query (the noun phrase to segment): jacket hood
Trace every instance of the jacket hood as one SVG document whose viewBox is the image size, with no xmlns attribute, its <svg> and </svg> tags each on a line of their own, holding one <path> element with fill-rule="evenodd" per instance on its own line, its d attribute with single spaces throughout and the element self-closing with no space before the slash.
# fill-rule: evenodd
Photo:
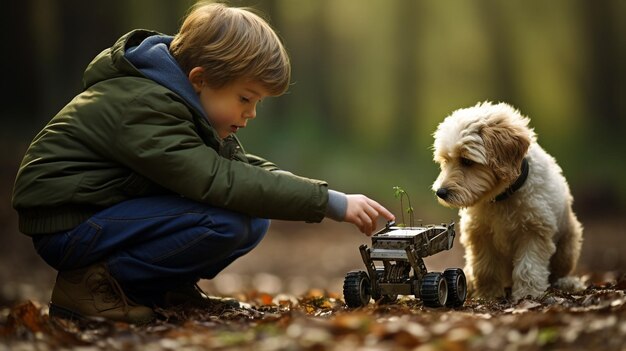
<svg viewBox="0 0 626 351">
<path fill-rule="evenodd" d="M 169 46 L 173 39 L 171 36 L 159 35 L 154 35 L 146 38 L 138 45 L 126 49 L 125 56 L 144 76 L 173 91 L 179 95 L 201 114 L 205 115 L 197 94 L 193 88 L 187 77 L 169 51 Z"/>
<path fill-rule="evenodd" d="M 169 46 L 173 38 L 154 31 L 138 29 L 130 32 L 120 38 L 112 47 L 105 50 L 96 57 L 87 68 L 84 75 L 84 89 L 104 80 L 128 76 L 144 77 L 152 80 L 177 94 L 192 108 L 198 113 L 206 118 L 203 108 L 197 95 L 187 77 L 169 51 Z"/>
</svg>

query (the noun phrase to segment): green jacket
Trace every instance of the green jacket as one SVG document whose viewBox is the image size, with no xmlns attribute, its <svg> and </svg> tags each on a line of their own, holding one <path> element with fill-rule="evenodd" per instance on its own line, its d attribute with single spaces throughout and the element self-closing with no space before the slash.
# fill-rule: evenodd
<svg viewBox="0 0 626 351">
<path fill-rule="evenodd" d="M 245 153 L 239 142 L 234 136 L 222 141 L 203 115 L 176 93 L 143 76 L 124 56 L 125 48 L 138 45 L 145 37 L 159 33 L 138 30 L 129 33 L 96 57 L 87 68 L 84 75 L 84 90 L 59 112 L 33 140 L 24 157 L 16 178 L 12 202 L 19 215 L 19 230 L 28 235 L 47 234 L 71 229 L 101 210 L 128 199 L 159 194 L 177 194 L 193 200 L 262 218 L 320 222 L 324 217 L 328 200 L 328 191 L 326 182 L 296 176 L 286 172 L 272 172 L 278 168 L 264 159 Z"/>
</svg>

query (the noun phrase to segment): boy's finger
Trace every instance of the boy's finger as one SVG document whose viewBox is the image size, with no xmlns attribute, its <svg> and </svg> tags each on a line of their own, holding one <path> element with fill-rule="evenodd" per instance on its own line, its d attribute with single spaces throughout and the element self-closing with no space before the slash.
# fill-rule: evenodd
<svg viewBox="0 0 626 351">
<path fill-rule="evenodd" d="M 382 216 L 388 220 L 395 220 L 395 216 L 389 211 L 384 207 L 377 202 L 373 200 L 370 199 L 371 203 L 369 204 L 375 209 L 378 211 L 378 215 Z"/>
<path fill-rule="evenodd" d="M 372 223 L 375 223 L 380 214 L 380 211 L 371 204 L 367 204 L 363 209 L 366 215 L 368 216 Z"/>
<path fill-rule="evenodd" d="M 360 217 L 362 224 L 363 224 L 361 230 L 365 235 L 370 236 L 372 232 L 372 226 L 373 222 L 368 213 L 364 211 Z"/>
<path fill-rule="evenodd" d="M 356 216 L 355 221 L 354 219 L 353 223 L 359 230 L 361 232 L 365 234 L 364 226 L 364 222 L 363 221 L 360 217 L 361 216 Z"/>
</svg>

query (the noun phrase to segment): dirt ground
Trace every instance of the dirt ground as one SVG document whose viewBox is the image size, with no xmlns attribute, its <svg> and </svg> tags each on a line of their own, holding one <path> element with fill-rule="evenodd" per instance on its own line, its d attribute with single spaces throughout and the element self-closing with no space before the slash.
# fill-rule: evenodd
<svg viewBox="0 0 626 351">
<path fill-rule="evenodd" d="M 372 305 L 354 310 L 346 309 L 341 296 L 343 276 L 352 269 L 364 269 L 358 249 L 358 245 L 371 241 L 350 226 L 330 221 L 310 225 L 276 221 L 259 247 L 232 265 L 211 281 L 201 281 L 200 286 L 210 295 L 233 297 L 244 303 L 239 309 L 213 311 L 185 310 L 160 310 L 161 319 L 143 327 L 100 321 L 80 323 L 48 318 L 46 306 L 56 274 L 35 255 L 28 238 L 9 230 L 0 247 L 0 350 L 49 350 L 58 348 L 88 350 L 338 350 L 528 350 L 551 349 L 576 350 L 626 350 L 626 256 L 626 234 L 623 220 L 586 223 L 585 241 L 577 274 L 583 278 L 589 288 L 582 293 L 573 295 L 551 290 L 542 298 L 513 303 L 509 301 L 487 301 L 468 299 L 463 307 L 455 309 L 433 309 L 424 307 L 418 299 L 404 296 L 394 305 Z M 425 259 L 429 271 L 440 271 L 450 267 L 463 267 L 463 248 L 456 239 L 453 249 Z"/>
<path fill-rule="evenodd" d="M 326 220 L 320 224 L 306 224 L 278 221 L 274 221 L 266 237 L 257 248 L 228 267 L 213 280 L 202 280 L 199 285 L 212 295 L 231 296 L 241 291 L 256 290 L 271 294 L 284 293 L 299 295 L 311 289 L 318 289 L 332 293 L 341 293 L 344 275 L 352 269 L 365 269 L 357 246 L 363 244 L 371 244 L 370 240 L 349 225 Z M 49 297 L 56 273 L 35 254 L 29 239 L 18 232 L 13 223 L 13 230 L 8 230 L 0 248 L 0 279 L 3 283 L 0 292 L 0 304 L 6 304 L 21 300 L 28 299 L 45 302 Z M 617 220 L 610 223 L 599 221 L 585 224 L 585 239 L 577 271 L 577 275 L 626 272 L 626 220 Z M 447 268 L 464 267 L 463 248 L 456 238 L 452 249 L 427 258 L 425 262 L 429 271 L 442 271 Z"/>
</svg>

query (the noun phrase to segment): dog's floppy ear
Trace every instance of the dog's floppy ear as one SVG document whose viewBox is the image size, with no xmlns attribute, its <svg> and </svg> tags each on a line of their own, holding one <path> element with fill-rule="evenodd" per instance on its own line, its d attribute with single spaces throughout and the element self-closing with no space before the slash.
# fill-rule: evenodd
<svg viewBox="0 0 626 351">
<path fill-rule="evenodd" d="M 512 125 L 503 120 L 498 123 L 485 126 L 481 131 L 481 136 L 483 140 L 490 168 L 493 169 L 497 177 L 504 181 L 511 182 L 515 180 L 520 174 L 521 163 L 530 145 L 531 141 L 527 129 L 520 126 Z"/>
</svg>

